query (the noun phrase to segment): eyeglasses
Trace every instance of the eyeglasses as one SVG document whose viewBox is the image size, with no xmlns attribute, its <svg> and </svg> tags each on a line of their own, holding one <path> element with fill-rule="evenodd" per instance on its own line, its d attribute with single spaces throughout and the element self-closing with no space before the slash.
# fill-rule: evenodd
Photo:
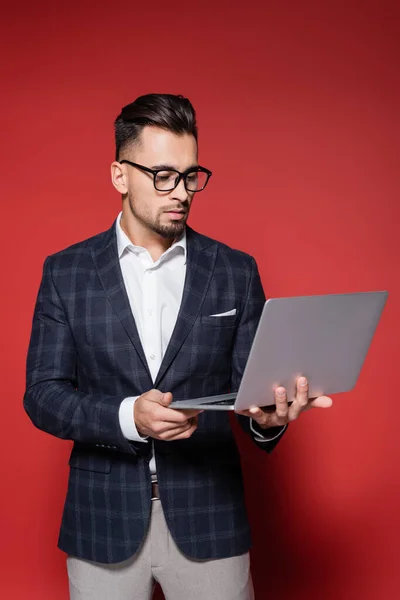
<svg viewBox="0 0 400 600">
<path fill-rule="evenodd" d="M 212 173 L 212 172 L 205 168 L 200 166 L 190 168 L 183 172 L 182 173 L 174 169 L 151 169 L 142 165 L 124 159 L 118 162 L 124 163 L 137 168 L 145 172 L 151 173 L 153 177 L 154 186 L 157 191 L 168 192 L 174 190 L 179 184 L 182 178 L 183 179 L 186 191 L 197 192 L 204 190 Z"/>
</svg>

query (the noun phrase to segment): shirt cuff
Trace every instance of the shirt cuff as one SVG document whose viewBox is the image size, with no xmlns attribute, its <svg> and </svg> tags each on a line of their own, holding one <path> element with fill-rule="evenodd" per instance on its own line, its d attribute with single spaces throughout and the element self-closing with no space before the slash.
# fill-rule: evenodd
<svg viewBox="0 0 400 600">
<path fill-rule="evenodd" d="M 269 437 L 263 435 L 258 431 L 256 431 L 253 427 L 253 419 L 250 418 L 250 429 L 254 435 L 255 440 L 258 442 L 270 442 L 276 439 L 283 434 L 287 427 L 287 425 L 283 426 L 277 434 Z M 265 429 L 266 434 L 267 433 L 269 429 Z"/>
<path fill-rule="evenodd" d="M 121 430 L 125 438 L 131 441 L 136 442 L 142 442 L 147 443 L 148 436 L 144 438 L 139 435 L 134 420 L 134 406 L 135 402 L 139 396 L 134 397 L 128 397 L 123 400 L 120 405 L 119 410 L 119 422 Z"/>
</svg>

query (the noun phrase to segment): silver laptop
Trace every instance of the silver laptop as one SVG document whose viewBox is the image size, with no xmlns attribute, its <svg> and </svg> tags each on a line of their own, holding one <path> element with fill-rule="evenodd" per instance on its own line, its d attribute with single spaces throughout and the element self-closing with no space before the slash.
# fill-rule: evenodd
<svg viewBox="0 0 400 600">
<path fill-rule="evenodd" d="M 309 380 L 309 398 L 349 391 L 354 388 L 388 296 L 386 291 L 270 299 L 265 303 L 239 389 L 234 393 L 171 402 L 170 408 L 196 408 L 206 410 L 244 410 L 254 406 L 267 406 L 275 404 L 274 391 L 278 386 L 284 386 L 288 393 L 288 402 L 294 399 L 296 380 L 303 375 Z"/>
</svg>

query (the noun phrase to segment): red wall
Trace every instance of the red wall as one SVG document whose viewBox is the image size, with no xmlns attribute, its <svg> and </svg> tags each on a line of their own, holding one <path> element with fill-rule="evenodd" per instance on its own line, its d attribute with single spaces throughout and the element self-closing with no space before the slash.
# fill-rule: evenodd
<svg viewBox="0 0 400 600">
<path fill-rule="evenodd" d="M 246 475 L 248 502 L 254 533 L 253 569 L 258 599 L 393 600 L 399 597 L 399 401 L 398 395 L 399 275 L 399 15 L 393 2 L 248 2 L 242 3 L 100 3 L 14 2 L 2 9 L 1 180 L 2 237 L 2 421 L 0 519 L 0 596 L 20 600 L 67 599 L 67 585 L 63 554 L 55 548 L 67 480 L 67 457 L 71 446 L 34 429 L 23 412 L 24 366 L 34 303 L 45 256 L 108 227 L 120 209 L 120 199 L 110 184 L 109 165 L 113 158 L 113 121 L 122 106 L 146 92 L 184 93 L 193 101 L 199 116 L 201 162 L 215 172 L 208 189 L 195 202 L 190 223 L 194 228 L 256 255 L 268 296 L 389 289 L 389 300 L 355 392 L 337 397 L 333 409 L 304 415 L 271 457 L 266 457 L 238 432 Z"/>
</svg>

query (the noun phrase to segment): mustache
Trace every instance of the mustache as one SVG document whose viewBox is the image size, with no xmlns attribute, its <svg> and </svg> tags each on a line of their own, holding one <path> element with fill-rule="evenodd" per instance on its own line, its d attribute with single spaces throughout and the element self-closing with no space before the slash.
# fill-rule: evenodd
<svg viewBox="0 0 400 600">
<path fill-rule="evenodd" d="M 189 209 L 189 206 L 178 206 L 176 207 L 165 207 L 165 209 L 162 209 L 162 212 L 178 212 L 187 213 Z"/>
</svg>

